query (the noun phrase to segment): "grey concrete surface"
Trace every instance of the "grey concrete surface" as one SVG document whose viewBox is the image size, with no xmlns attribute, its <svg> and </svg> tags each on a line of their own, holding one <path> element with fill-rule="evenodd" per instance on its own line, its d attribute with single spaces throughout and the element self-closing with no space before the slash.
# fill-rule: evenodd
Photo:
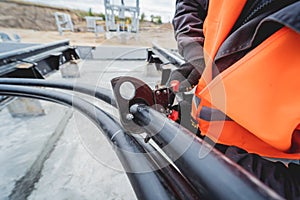
<svg viewBox="0 0 300 200">
<path fill-rule="evenodd" d="M 56 129 L 60 123 L 66 116 L 65 114 L 67 109 L 64 107 L 50 103 L 42 102 L 46 115 L 34 117 L 13 118 L 5 107 L 0 113 L 0 119 L 1 123 L 0 130 L 1 133 L 0 138 L 0 164 L 0 199 L 7 199 L 12 194 L 17 182 L 23 178 L 27 173 L 34 172 L 30 169 L 35 169 L 40 166 L 33 164 L 39 160 L 38 158 L 46 148 L 47 143 L 55 134 Z M 55 143 L 52 143 L 49 148 L 53 148 Z M 33 175 L 38 177 L 38 174 Z"/>
<path fill-rule="evenodd" d="M 123 60 L 130 60 L 134 59 L 138 60 L 142 60 L 147 58 L 147 53 L 146 51 L 147 47 L 137 47 L 117 46 L 99 46 L 92 52 L 94 60 L 95 59 L 103 59 L 118 60 L 122 59 Z"/>
</svg>

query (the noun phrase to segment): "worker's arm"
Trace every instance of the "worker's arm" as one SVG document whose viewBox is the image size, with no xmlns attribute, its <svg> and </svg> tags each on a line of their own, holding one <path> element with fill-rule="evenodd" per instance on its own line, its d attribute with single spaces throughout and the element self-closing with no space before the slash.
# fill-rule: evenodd
<svg viewBox="0 0 300 200">
<path fill-rule="evenodd" d="M 176 0 L 176 10 L 175 15 L 173 21 L 173 25 L 175 33 L 175 38 L 177 41 L 179 53 L 188 61 L 197 59 L 203 56 L 203 51 L 202 49 L 204 41 L 203 28 L 203 23 L 205 18 L 207 14 L 208 0 Z"/>
<path fill-rule="evenodd" d="M 189 90 L 195 86 L 198 82 L 205 67 L 203 57 L 203 45 L 204 41 L 203 28 L 203 23 L 207 13 L 208 1 L 204 0 L 176 0 L 176 10 L 175 15 L 173 20 L 173 24 L 175 35 L 177 41 L 179 53 L 182 55 L 187 62 L 183 65 L 177 70 L 173 71 L 170 76 L 169 83 L 170 83 L 174 80 L 180 81 L 179 91 L 185 91 Z"/>
</svg>

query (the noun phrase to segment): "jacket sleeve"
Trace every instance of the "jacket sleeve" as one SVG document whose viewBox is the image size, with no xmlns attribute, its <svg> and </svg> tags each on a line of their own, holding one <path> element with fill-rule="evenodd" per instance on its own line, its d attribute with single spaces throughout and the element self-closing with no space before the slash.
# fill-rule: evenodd
<svg viewBox="0 0 300 200">
<path fill-rule="evenodd" d="M 203 57 L 203 45 L 204 41 L 203 28 L 203 23 L 207 13 L 208 0 L 176 0 L 176 10 L 175 15 L 173 21 L 173 25 L 175 33 L 175 38 L 177 41 L 179 53 L 188 61 L 196 60 Z"/>
</svg>

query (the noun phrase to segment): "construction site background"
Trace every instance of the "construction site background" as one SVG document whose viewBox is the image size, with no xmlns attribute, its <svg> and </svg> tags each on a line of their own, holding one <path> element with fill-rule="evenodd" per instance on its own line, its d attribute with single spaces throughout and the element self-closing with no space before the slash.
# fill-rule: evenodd
<svg viewBox="0 0 300 200">
<path fill-rule="evenodd" d="M 87 32 L 86 27 L 86 22 L 84 17 L 92 13 L 75 10 L 56 8 L 43 5 L 39 5 L 31 3 L 27 3 L 16 1 L 4 1 L 0 3 L 0 27 L 1 31 L 10 34 L 18 34 L 21 38 L 21 42 L 32 43 L 47 43 L 65 39 L 69 39 L 72 46 L 73 45 L 87 45 L 91 46 L 106 45 L 118 45 L 141 46 L 152 46 L 152 43 L 158 43 L 162 46 L 168 48 L 176 48 L 176 43 L 174 37 L 173 29 L 171 23 L 164 23 L 160 24 L 149 21 L 140 21 L 139 33 L 133 37 L 128 38 L 125 42 L 116 37 L 110 38 L 106 38 L 104 33 L 100 33 L 96 38 L 93 32 Z M 63 35 L 59 35 L 55 21 L 54 14 L 56 12 L 62 12 L 70 15 L 74 26 L 74 32 L 64 32 Z M 104 25 L 105 21 L 99 23 Z"/>
</svg>

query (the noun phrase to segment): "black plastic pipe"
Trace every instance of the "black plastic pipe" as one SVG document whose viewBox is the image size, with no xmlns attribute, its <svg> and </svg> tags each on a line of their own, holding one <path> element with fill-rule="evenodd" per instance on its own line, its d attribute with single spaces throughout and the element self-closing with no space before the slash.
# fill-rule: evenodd
<svg viewBox="0 0 300 200">
<path fill-rule="evenodd" d="M 153 169 L 157 170 L 167 183 L 169 188 L 181 199 L 199 199 L 202 195 L 194 189 L 192 185 L 188 182 L 186 178 L 181 175 L 177 170 L 154 149 L 148 144 L 142 142 L 138 143 L 144 148 L 153 161 L 151 164 Z M 40 79 L 22 79 L 4 78 L 0 78 L 0 85 L 7 84 L 13 85 L 30 86 L 36 86 L 56 88 L 62 89 L 71 90 L 93 96 L 112 105 L 112 106 L 116 107 L 116 103 L 111 91 L 103 88 L 93 88 L 92 86 L 83 84 L 77 85 L 64 81 L 52 81 Z"/>
<path fill-rule="evenodd" d="M 149 156 L 153 159 L 154 163 L 152 164 L 156 164 L 155 167 L 159 167 L 160 170 L 157 172 L 162 174 L 166 181 L 170 183 L 169 185 L 179 198 L 180 199 L 188 200 L 191 199 L 199 199 L 203 200 L 208 199 L 200 193 L 196 189 L 188 180 L 188 179 L 181 174 L 177 169 L 150 144 L 146 143 L 142 140 L 137 139 L 137 142 L 140 143 L 147 152 Z"/>
<path fill-rule="evenodd" d="M 68 106 L 72 106 L 91 120 L 105 135 L 115 148 L 114 148 L 131 183 L 138 199 L 149 199 L 153 200 L 160 199 L 179 199 L 175 195 L 169 188 L 168 184 L 158 172 L 151 168 L 151 159 L 144 150 L 133 137 L 125 133 L 121 126 L 110 116 L 99 108 L 80 98 L 72 95 L 56 91 L 52 91 L 43 89 L 23 86 L 0 85 L 0 94 L 8 96 L 17 96 L 40 99 L 50 101 Z"/>
<path fill-rule="evenodd" d="M 116 107 L 116 103 L 112 91 L 107 89 L 89 85 L 80 83 L 81 84 L 77 84 L 70 82 L 55 80 L 55 81 L 40 79 L 17 78 L 0 78 L 0 83 L 1 85 L 6 84 L 12 85 L 29 86 L 33 86 L 46 87 L 64 89 L 82 93 L 88 95 L 93 96 L 115 107 Z"/>
<path fill-rule="evenodd" d="M 209 198 L 214 199 L 233 199 L 231 200 L 253 199 L 257 200 L 262 199 L 282 199 L 279 195 L 259 181 L 259 180 L 247 172 L 235 163 L 232 162 L 222 154 L 218 152 L 184 128 L 166 118 L 160 113 L 146 106 L 136 104 L 129 109 L 134 116 L 134 121 L 145 129 L 145 130 L 173 161 L 180 170 L 199 191 Z"/>
</svg>

